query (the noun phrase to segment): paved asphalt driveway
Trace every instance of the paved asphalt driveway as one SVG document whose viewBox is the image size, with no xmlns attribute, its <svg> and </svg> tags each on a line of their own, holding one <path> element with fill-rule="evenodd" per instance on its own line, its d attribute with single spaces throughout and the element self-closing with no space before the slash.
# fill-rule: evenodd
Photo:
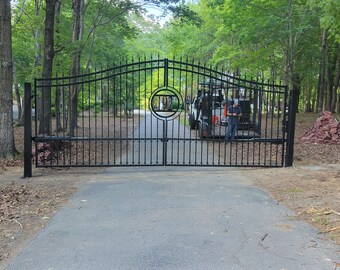
<svg viewBox="0 0 340 270">
<path fill-rule="evenodd" d="M 339 247 L 329 242 L 320 240 L 317 230 L 305 223 L 295 219 L 293 213 L 270 198 L 262 191 L 255 187 L 236 169 L 222 169 L 154 167 L 142 168 L 128 167 L 130 168 L 116 168 L 108 170 L 81 189 L 73 198 L 51 221 L 47 227 L 32 240 L 26 248 L 10 265 L 7 269 L 63 269 L 191 269 L 195 270 L 222 269 L 242 269 L 310 270 L 335 269 L 335 262 L 340 259 Z"/>
</svg>

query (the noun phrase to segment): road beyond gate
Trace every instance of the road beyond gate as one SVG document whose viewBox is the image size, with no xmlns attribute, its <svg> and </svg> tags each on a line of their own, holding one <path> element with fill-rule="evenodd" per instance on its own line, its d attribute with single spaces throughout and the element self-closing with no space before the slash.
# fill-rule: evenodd
<svg viewBox="0 0 340 270">
<path fill-rule="evenodd" d="M 241 170 L 222 168 L 200 168 L 193 170 L 181 167 L 145 167 L 132 170 L 125 168 L 111 168 L 81 189 L 65 208 L 60 211 L 47 226 L 10 265 L 7 269 L 156 269 L 193 269 L 198 270 L 215 269 L 241 270 L 248 269 L 304 269 L 313 270 L 334 269 L 334 262 L 339 258 L 338 247 L 320 239 L 317 230 L 305 223 L 297 220 L 292 212 L 271 199 L 262 191 L 254 187 Z"/>
</svg>

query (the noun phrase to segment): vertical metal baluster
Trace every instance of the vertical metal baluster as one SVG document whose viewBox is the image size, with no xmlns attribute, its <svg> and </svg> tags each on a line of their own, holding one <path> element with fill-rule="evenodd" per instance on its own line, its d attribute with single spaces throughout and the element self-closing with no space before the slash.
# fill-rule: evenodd
<svg viewBox="0 0 340 270">
<path fill-rule="evenodd" d="M 255 81 L 252 77 L 251 79 L 252 83 L 250 87 L 248 92 L 249 98 L 250 109 L 249 116 L 249 122 L 250 122 L 256 117 L 252 117 L 256 114 L 255 110 L 255 106 L 251 107 L 251 103 L 258 102 L 253 99 L 253 92 L 256 91 L 257 85 L 256 86 Z M 245 164 L 248 166 L 249 164 L 249 154 L 250 140 L 251 132 L 250 125 L 248 131 L 248 136 L 246 150 L 247 155 L 246 156 Z M 253 135 L 256 139 L 255 128 L 256 123 L 254 121 L 253 123 L 253 130 L 254 128 Z M 247 93 L 245 93 L 245 96 L 247 96 Z M 255 83 L 255 87 L 254 85 Z"/>
<path fill-rule="evenodd" d="M 164 167 L 167 163 L 167 134 L 168 126 L 167 128 L 168 123 L 167 120 L 163 120 L 163 141 L 164 139 L 163 146 L 163 160 L 162 164 Z"/>
<path fill-rule="evenodd" d="M 75 139 L 75 148 L 76 152 L 75 156 L 75 160 L 71 160 L 76 163 L 74 165 L 78 166 L 78 145 L 79 143 L 77 139 L 79 137 L 78 130 L 78 117 L 79 116 L 75 117 L 76 121 L 74 128 L 75 131 L 73 139 Z M 73 84 L 76 90 L 76 96 L 78 93 L 80 85 L 79 83 L 80 77 L 73 77 Z M 78 105 L 77 103 L 75 110 L 77 111 L 78 109 Z"/>
<path fill-rule="evenodd" d="M 141 142 L 140 138 L 141 134 L 140 132 L 141 128 L 141 113 L 142 109 L 141 104 L 141 90 L 142 92 L 141 85 L 141 67 L 140 62 L 141 64 L 141 59 L 139 56 L 138 71 L 138 94 L 139 106 L 138 123 L 138 165 L 141 165 L 140 154 L 141 156 Z M 144 72 L 146 72 L 145 70 Z M 145 85 L 144 86 L 145 88 Z"/>
<path fill-rule="evenodd" d="M 87 106 L 88 110 L 88 124 L 89 128 L 88 141 L 88 165 L 92 164 L 91 163 L 91 142 L 92 138 L 91 133 L 92 132 L 91 125 L 91 115 L 92 117 L 91 110 L 91 88 L 90 75 L 88 75 L 88 82 L 87 86 L 88 96 Z M 84 129 L 83 136 L 85 136 L 85 131 Z M 90 73 L 90 70 L 89 71 Z"/>
<path fill-rule="evenodd" d="M 185 63 L 185 68 L 184 75 L 185 73 L 184 82 L 184 105 L 183 103 L 184 111 L 184 127 L 183 134 L 184 132 L 183 151 L 183 155 L 182 159 L 183 161 L 183 165 L 188 165 L 186 159 L 186 150 L 187 140 L 186 142 L 187 136 L 186 131 L 188 123 L 187 122 L 188 117 L 187 112 L 187 105 L 186 101 L 188 100 L 188 88 L 187 67 Z M 184 63 L 181 56 L 180 60 L 181 64 L 180 67 L 181 71 L 180 76 L 182 78 L 182 74 L 183 69 L 182 64 Z M 181 91 L 182 85 L 180 85 L 180 92 Z M 190 155 L 190 150 L 188 153 L 189 157 Z M 190 147 L 190 140 L 188 146 Z M 182 79 L 179 80 L 182 82 Z"/>
<path fill-rule="evenodd" d="M 277 92 L 277 129 L 276 140 L 278 140 L 282 139 L 282 124 L 281 126 L 282 120 L 281 122 L 282 113 L 280 107 L 281 109 L 281 97 L 282 93 L 281 91 L 281 87 L 277 85 L 275 85 L 275 88 Z M 280 158 L 280 149 L 282 149 L 282 144 L 279 144 L 277 141 L 276 146 L 276 162 L 275 166 L 278 166 L 279 163 L 281 163 Z"/>
<path fill-rule="evenodd" d="M 203 139 L 201 136 L 200 141 L 200 146 L 201 154 L 199 162 L 199 165 L 203 165 L 203 160 L 204 148 Z M 203 72 L 200 69 L 201 63 L 200 65 L 200 61 L 199 60 L 197 65 L 198 65 L 197 69 L 198 73 L 196 74 L 198 74 L 198 78 L 197 83 L 199 89 L 200 77 L 200 72 Z M 204 75 L 202 75 L 203 77 L 203 82 L 204 80 Z M 202 127 L 203 125 L 202 126 L 203 120 L 201 123 Z"/>
<path fill-rule="evenodd" d="M 274 116 L 275 112 L 274 110 L 275 106 L 274 100 L 275 102 L 275 93 L 272 85 L 270 85 L 270 81 L 268 79 L 268 85 L 269 91 L 271 94 L 270 100 L 271 104 L 271 108 L 270 106 L 271 112 L 271 117 L 270 121 L 271 125 L 270 140 L 271 141 L 273 140 L 274 130 Z M 270 152 L 269 157 L 270 161 L 269 159 L 270 164 L 272 163 L 273 149 L 273 145 L 271 142 L 269 145 Z M 266 162 L 264 162 L 264 165 L 266 165 Z M 266 141 L 266 145 L 268 144 Z M 266 151 L 265 154 L 266 156 Z"/>
<path fill-rule="evenodd" d="M 37 99 L 38 91 L 37 92 L 38 84 L 38 80 L 36 79 L 34 79 L 34 106 L 35 110 L 34 117 L 34 123 L 35 127 L 34 127 L 35 147 L 35 166 L 37 167 L 39 166 L 38 159 L 38 120 L 39 108 Z"/>
<path fill-rule="evenodd" d="M 119 76 L 115 73 L 119 72 L 117 70 L 117 68 L 114 69 L 113 84 L 113 92 L 112 90 L 113 96 L 113 139 L 114 137 L 113 144 L 113 150 L 114 148 L 113 154 L 114 152 L 113 161 L 114 165 L 117 165 L 117 143 L 116 132 L 116 128 L 117 120 L 116 122 L 117 114 L 117 82 L 116 84 L 117 76 Z"/>
<path fill-rule="evenodd" d="M 111 139 L 110 141 L 110 79 L 111 77 L 108 71 L 107 78 L 107 98 L 107 165 L 109 165 L 111 164 L 110 159 Z"/>
<path fill-rule="evenodd" d="M 265 151 L 264 152 L 264 157 L 262 158 L 261 147 L 259 150 L 259 155 L 261 155 L 261 158 L 259 158 L 259 164 L 257 165 L 262 165 L 266 164 L 268 157 L 267 153 L 268 149 L 269 148 L 269 153 L 270 151 L 270 147 L 269 147 L 267 142 L 271 140 L 272 138 L 273 127 L 272 124 L 272 103 L 271 105 L 272 94 L 273 94 L 270 88 L 269 81 L 268 81 L 265 83 L 267 88 L 266 91 L 266 98 L 267 108 L 266 113 L 267 129 L 267 136 L 265 141 L 260 143 L 262 144 L 262 149 L 264 146 Z M 269 157 L 270 159 L 270 154 Z M 262 162 L 263 159 L 263 163 Z"/>
<path fill-rule="evenodd" d="M 229 89 L 230 89 L 229 82 L 230 80 L 231 82 L 232 78 L 230 75 L 229 71 L 224 72 L 227 74 L 227 81 L 228 81 L 227 85 L 227 89 L 225 95 L 226 109 L 226 110 L 228 109 L 228 105 Z M 223 165 L 227 165 L 227 159 L 226 161 L 227 155 L 227 144 L 225 141 L 223 144 L 224 146 L 224 150 Z M 226 136 L 228 126 L 226 126 L 224 130 L 225 132 L 223 139 L 224 141 Z M 227 124 L 227 120 L 226 123 Z M 226 116 L 227 118 L 227 115 Z"/>
<path fill-rule="evenodd" d="M 103 92 L 103 68 L 101 67 L 99 83 L 100 99 L 100 103 L 101 119 L 101 131 L 100 140 L 101 152 L 100 161 L 100 165 L 103 165 L 104 163 L 103 159 L 104 157 L 104 136 L 104 114 L 103 116 L 104 111 L 104 107 Z"/>
<path fill-rule="evenodd" d="M 277 86 L 279 92 L 278 103 L 278 133 L 277 137 L 281 139 L 282 139 L 282 143 L 279 145 L 278 143 L 278 150 L 279 152 L 277 154 L 277 166 L 281 166 L 278 164 L 281 164 L 282 160 L 282 153 L 284 146 L 283 139 L 284 135 L 283 124 L 283 115 L 282 106 L 283 94 L 281 86 L 281 82 L 279 82 L 279 86 Z"/>
<path fill-rule="evenodd" d="M 66 84 L 68 88 L 67 90 L 68 92 L 67 100 L 67 104 L 68 104 L 66 112 L 67 116 L 67 130 L 65 130 L 66 133 L 68 129 L 69 131 L 70 129 L 70 118 L 71 94 L 71 86 L 70 77 L 68 77 L 68 81 L 66 78 Z M 71 137 L 69 134 L 69 139 L 70 147 L 67 149 L 69 150 L 67 154 L 68 161 L 68 165 L 72 166 L 71 151 L 72 147 L 73 149 L 73 140 L 72 142 Z M 68 75 L 70 75 L 69 73 Z"/>
<path fill-rule="evenodd" d="M 209 73 L 209 83 L 211 87 L 211 88 L 210 92 L 216 94 L 214 90 L 213 92 L 214 86 L 211 82 L 211 81 L 213 77 L 212 70 L 212 66 L 210 63 L 209 70 L 210 70 Z M 215 163 L 215 138 L 212 138 L 211 142 L 212 144 L 212 158 L 211 165 L 214 165 Z M 214 119 L 215 119 L 216 115 L 215 115 L 216 111 L 216 109 L 214 109 L 215 113 L 211 115 L 211 122 L 209 123 L 211 126 L 211 131 L 213 128 L 215 133 L 216 129 L 215 124 L 213 121 L 213 116 L 215 116 Z M 214 99 L 212 93 L 211 96 L 211 100 L 210 105 L 212 109 L 216 107 L 215 106 L 213 99 Z M 208 146 L 210 142 L 208 142 L 207 144 Z M 209 158 L 209 155 L 208 156 Z"/>
<path fill-rule="evenodd" d="M 208 136 L 205 140 L 206 150 L 205 164 L 204 165 L 209 165 L 209 152 L 210 148 L 209 143 L 209 138 Z M 207 76 L 208 76 L 209 79 L 209 75 L 207 75 L 207 70 L 208 69 L 206 63 L 207 62 L 204 62 L 203 71 L 203 81 L 204 83 L 207 79 Z M 208 123 L 211 127 L 211 116 L 212 112 L 210 108 L 209 113 L 208 119 Z M 209 95 L 209 103 L 208 103 L 211 109 L 211 95 Z M 210 135 L 209 133 L 208 131 L 208 135 Z M 203 163 L 201 164 L 203 165 Z"/>
<path fill-rule="evenodd" d="M 153 163 L 153 142 L 154 138 L 153 129 L 153 121 L 154 119 L 151 113 L 150 126 L 150 161 L 150 165 L 154 164 Z M 150 58 L 150 69 L 145 69 L 150 71 L 151 76 L 151 91 L 150 95 L 152 95 L 154 90 L 152 84 L 153 84 L 152 79 L 152 68 L 153 64 L 152 59 L 152 55 Z M 152 106 L 152 104 L 149 104 L 150 109 Z M 156 122 L 158 123 L 158 121 L 156 118 Z M 157 139 L 158 138 L 158 134 L 156 138 Z M 156 161 L 155 163 L 157 163 L 157 158 Z M 146 73 L 147 71 L 145 71 L 145 75 Z M 158 144 L 158 139 L 157 141 L 156 139 L 157 142 Z"/>
<path fill-rule="evenodd" d="M 165 143 L 163 139 L 164 125 L 164 121 L 159 119 L 156 120 L 157 125 L 157 129 L 156 127 L 157 133 L 157 142 L 159 142 L 159 149 L 161 154 L 159 155 L 159 159 L 157 159 L 157 164 L 162 165 L 163 165 L 164 161 L 164 149 L 168 149 L 166 148 L 164 148 L 164 143 Z M 157 76 L 155 76 L 157 87 L 156 86 L 153 88 L 158 88 L 162 86 L 160 85 L 164 86 L 164 73 L 163 76 L 163 81 L 160 73 L 162 68 L 165 69 L 165 60 L 159 60 L 159 57 L 158 59 L 158 63 Z"/>
<path fill-rule="evenodd" d="M 83 131 L 82 138 L 82 143 L 81 141 L 82 149 L 82 165 L 85 165 L 85 160 L 84 162 L 85 154 L 85 130 L 84 132 L 85 124 L 85 106 L 85 98 L 84 87 L 82 87 L 80 92 L 82 97 L 81 103 L 82 105 L 82 113 L 81 111 L 82 119 L 82 133 Z"/>
<path fill-rule="evenodd" d="M 180 104 L 185 105 L 181 103 L 184 101 L 178 100 L 178 108 L 177 108 L 179 112 L 178 121 L 177 119 L 178 123 L 179 129 L 178 127 L 177 142 L 177 165 L 179 165 L 180 157 L 180 145 L 182 145 L 183 149 L 183 154 L 185 154 L 185 136 L 186 124 L 185 117 L 184 120 L 183 135 L 184 139 L 182 138 L 180 133 L 182 130 L 181 119 L 181 115 L 183 115 L 183 112 Z M 181 97 L 182 95 L 182 57 L 180 57 L 179 70 L 178 90 Z M 184 117 L 186 112 L 184 110 Z M 183 160 L 183 165 L 184 163 L 184 158 Z M 175 66 L 175 62 L 173 65 Z"/>
<path fill-rule="evenodd" d="M 160 134 L 160 123 L 163 124 L 163 122 L 159 120 L 157 120 L 156 123 L 156 133 L 157 151 L 156 163 L 157 165 L 162 164 L 163 164 L 163 157 L 164 153 L 163 142 L 162 140 L 160 144 L 158 139 L 161 135 Z M 159 56 L 158 55 L 157 67 L 158 65 L 157 71 L 157 75 L 155 79 L 156 81 L 157 79 L 157 89 L 159 86 L 160 88 L 160 65 L 164 63 L 164 60 L 162 61 L 159 60 Z M 160 150 L 162 151 L 162 155 L 160 157 L 158 154 Z M 152 81 L 152 88 L 150 89 L 156 88 L 156 87 L 153 87 L 153 78 Z M 153 73 L 151 70 L 151 77 Z M 161 162 L 160 163 L 160 158 L 162 158 Z"/>
<path fill-rule="evenodd" d="M 43 87 L 41 89 L 42 93 L 40 99 L 41 104 L 41 108 L 42 112 L 39 120 L 39 125 L 46 125 L 45 120 L 45 116 L 44 118 L 45 112 L 45 104 L 44 100 L 45 92 L 44 94 L 46 82 L 45 80 L 42 81 L 42 85 Z M 45 138 L 45 134 L 38 134 L 41 135 L 44 146 L 44 150 L 45 148 L 46 144 Z M 44 157 L 43 161 L 43 165 L 45 168 L 46 164 L 46 160 Z M 46 151 L 45 149 L 44 151 L 44 152 Z"/>
<path fill-rule="evenodd" d="M 132 63 L 133 67 L 131 75 L 132 79 L 131 91 L 132 105 L 131 103 L 132 108 L 129 109 L 132 109 L 132 133 L 131 131 L 132 138 L 131 143 L 132 161 L 132 165 L 136 164 L 135 163 L 135 158 L 134 154 L 135 150 L 135 145 L 134 126 L 135 124 L 134 119 L 135 99 L 135 68 L 134 58 L 132 58 Z"/>
<path fill-rule="evenodd" d="M 246 127 L 242 128 L 242 140 L 238 142 L 241 144 L 241 159 L 240 157 L 241 164 L 239 165 L 243 166 L 244 164 L 244 151 L 245 145 L 244 147 L 245 139 L 245 129 L 248 133 L 247 139 L 249 140 L 249 138 L 250 124 L 248 120 Z M 246 98 L 249 91 L 250 88 L 251 90 L 251 85 L 248 81 L 247 83 L 247 78 L 245 74 L 244 78 L 245 82 L 244 93 L 244 95 L 242 100 L 245 105 L 245 107 L 247 107 L 247 103 Z M 245 113 L 242 109 L 242 114 L 244 118 L 245 114 Z M 251 76 L 250 81 L 252 81 L 252 77 Z M 239 97 L 239 103 L 241 99 Z M 248 101 L 250 102 L 250 100 Z M 250 103 L 249 104 L 250 107 Z"/>
<path fill-rule="evenodd" d="M 146 119 L 148 107 L 147 106 L 147 87 L 146 89 L 147 75 L 146 71 L 147 69 L 146 56 L 144 56 L 144 65 L 145 69 L 144 76 L 144 98 L 145 102 L 144 109 L 144 114 L 145 119 Z M 146 154 L 147 146 L 147 137 L 146 139 L 147 131 L 147 123 L 148 122 L 144 121 L 144 157 L 144 165 L 147 165 L 147 152 Z M 152 117 L 152 116 L 153 115 L 149 116 Z"/>
<path fill-rule="evenodd" d="M 129 82 L 128 84 L 129 79 L 129 75 L 128 77 L 129 71 L 129 67 L 127 59 L 126 60 L 125 79 L 125 113 L 124 111 L 125 117 L 124 116 L 125 126 L 125 134 L 126 132 L 125 138 L 126 136 L 125 145 L 125 151 L 126 161 L 126 165 L 129 165 L 129 159 L 128 161 L 129 153 L 129 138 L 128 127 L 129 123 L 128 116 L 128 98 L 129 100 L 128 94 Z"/>
<path fill-rule="evenodd" d="M 174 132 L 175 125 L 175 121 L 173 118 L 172 123 L 172 131 L 171 146 L 172 150 L 171 151 L 171 162 L 172 166 L 174 163 L 174 159 L 175 153 L 174 154 L 175 148 L 174 150 L 175 146 L 175 130 Z M 172 70 L 172 86 L 175 90 L 175 70 L 173 65 Z M 175 56 L 173 56 L 173 64 L 175 61 Z M 171 110 L 173 110 L 173 104 L 171 104 Z M 178 125 L 178 130 L 180 129 L 180 125 Z M 177 141 L 178 143 L 178 138 Z"/>
<path fill-rule="evenodd" d="M 272 90 L 272 85 L 271 87 L 270 82 L 269 79 L 267 83 L 268 87 L 268 93 L 269 99 L 267 103 L 271 106 L 269 108 L 270 110 L 268 115 L 269 119 L 269 127 L 268 125 L 269 131 L 269 137 L 270 141 L 273 139 L 273 104 L 274 94 Z M 269 143 L 269 145 L 267 140 L 264 144 L 265 144 L 265 148 L 264 155 L 265 153 L 263 160 L 264 160 L 263 165 L 266 165 L 268 162 L 266 153 L 269 151 L 269 162 L 271 162 L 271 155 L 272 145 L 273 144 Z"/>
<path fill-rule="evenodd" d="M 280 108 L 281 89 L 276 85 L 275 84 L 274 89 L 276 93 L 277 115 L 276 130 L 276 134 L 275 139 L 278 140 L 279 140 L 281 136 L 280 135 L 280 121 L 281 117 Z M 276 143 L 274 147 L 275 147 L 275 166 L 277 166 L 279 161 L 278 160 L 279 148 L 280 144 Z"/>
<path fill-rule="evenodd" d="M 175 124 L 175 120 L 171 120 L 171 126 L 172 124 L 171 131 L 171 139 L 170 137 L 171 143 L 171 149 L 170 160 L 170 164 L 173 165 L 174 163 L 174 134 Z M 168 125 L 166 126 L 168 126 L 170 121 L 166 120 L 166 121 Z M 168 137 L 170 136 L 167 136 L 167 140 L 166 142 L 167 144 L 169 139 Z"/>
<path fill-rule="evenodd" d="M 278 107 L 279 102 L 278 101 L 280 97 L 280 94 L 274 81 L 273 82 L 273 87 L 274 95 L 275 99 L 273 103 L 274 107 L 274 114 L 276 110 L 277 117 L 276 115 L 274 118 L 274 125 L 275 127 L 274 132 L 275 130 L 274 136 L 274 140 L 275 138 L 276 142 L 273 146 L 275 153 L 273 153 L 275 160 L 275 166 L 277 166 L 278 158 L 277 153 L 278 155 L 278 145 L 277 141 L 279 138 L 279 133 L 278 133 L 280 128 L 279 124 L 280 114 Z M 270 165 L 272 165 L 271 163 Z"/>
<path fill-rule="evenodd" d="M 282 140 L 280 145 L 279 143 L 278 146 L 278 151 L 279 151 L 277 155 L 278 155 L 277 166 L 282 166 L 280 165 L 282 162 L 282 153 L 284 146 L 284 142 L 283 138 L 284 136 L 283 115 L 282 104 L 284 92 L 282 92 L 281 84 L 281 80 L 279 83 L 279 86 L 275 86 L 279 89 L 278 105 L 278 128 L 278 133 L 277 137 Z"/>
<path fill-rule="evenodd" d="M 198 153 L 198 144 L 200 144 L 201 146 L 200 150 L 201 156 L 201 158 L 203 154 L 202 143 L 201 138 L 198 138 L 198 140 L 196 140 L 195 149 L 195 165 L 199 165 L 202 162 L 198 163 L 200 159 L 199 160 Z M 192 66 L 193 72 L 197 70 L 196 89 L 197 89 L 196 92 L 199 88 L 199 79 L 200 81 L 199 67 L 196 68 L 195 65 L 194 58 L 192 61 Z M 199 126 L 198 133 L 199 134 L 200 132 L 200 128 Z M 198 64 L 199 66 L 199 63 Z"/>
<path fill-rule="evenodd" d="M 58 98 L 57 96 L 58 94 L 58 84 L 59 80 L 58 77 L 58 73 L 56 73 L 55 84 L 54 82 L 55 86 L 51 86 L 51 110 L 52 108 L 52 104 L 54 104 L 55 108 L 55 113 L 57 116 L 57 110 L 59 110 L 58 106 L 60 105 L 56 102 Z M 59 164 L 59 154 L 60 150 L 62 147 L 62 142 L 63 141 L 59 140 L 55 142 L 57 143 L 56 153 L 56 166 L 60 165 Z M 57 117 L 56 116 L 54 117 L 55 123 L 55 130 L 54 130 L 56 138 L 59 138 L 58 121 Z M 52 135 L 53 133 L 53 115 L 51 115 L 51 119 Z M 53 89 L 55 89 L 55 97 L 54 102 L 52 102 L 53 92 L 52 88 Z"/>
<path fill-rule="evenodd" d="M 64 73 L 62 73 L 61 86 L 62 105 L 62 114 L 63 116 L 61 120 L 62 124 L 62 135 L 65 139 L 66 133 L 65 135 L 66 125 L 65 127 L 66 121 L 66 113 L 65 96 L 65 78 Z M 66 165 L 66 152 L 67 146 L 63 151 L 63 164 L 61 165 Z"/>
<path fill-rule="evenodd" d="M 268 125 L 268 110 L 266 107 L 265 114 L 265 139 L 267 139 L 268 131 L 267 133 Z M 262 99 L 263 94 L 267 94 L 266 96 L 266 100 L 268 96 L 268 92 L 265 88 L 264 78 L 262 78 L 262 83 L 261 81 L 262 88 L 262 92 L 261 97 Z M 257 165 L 260 165 L 261 153 L 261 141 L 259 141 L 258 146 L 258 158 Z M 267 107 L 268 102 L 266 102 L 265 106 Z"/>
<path fill-rule="evenodd" d="M 190 138 L 189 145 L 189 165 L 193 164 L 192 163 L 192 155 L 195 161 L 196 157 L 196 153 L 195 151 L 193 156 L 192 154 L 192 148 L 195 149 L 195 145 L 197 145 L 197 141 L 195 136 L 194 146 L 193 144 L 192 146 L 192 141 L 193 135 L 192 137 L 194 131 L 191 129 L 190 128 L 189 140 Z M 190 105 L 191 106 L 193 99 L 194 78 L 194 74 L 195 73 L 191 72 L 190 77 L 190 98 L 189 107 Z M 193 65 L 190 65 L 188 61 L 188 55 L 186 58 L 186 69 L 189 70 L 189 66 L 191 66 L 191 71 L 193 71 Z M 186 73 L 186 79 L 188 79 L 188 70 Z M 189 113 L 193 113 L 190 111 L 190 107 L 189 108 Z M 196 134 L 197 134 L 196 128 L 195 130 Z"/>
<path fill-rule="evenodd" d="M 271 103 L 273 104 L 271 105 L 272 111 L 271 119 L 272 125 L 271 123 L 272 127 L 271 142 L 274 138 L 275 139 L 275 105 L 276 95 L 274 85 L 274 81 L 272 86 L 270 86 L 272 94 Z M 270 157 L 269 164 L 272 165 L 273 159 L 273 153 L 275 146 L 273 146 L 273 143 L 270 143 Z"/>
<path fill-rule="evenodd" d="M 221 123 L 223 112 L 223 104 L 220 104 L 220 107 L 222 107 L 222 111 L 221 109 L 218 116 L 218 133 L 220 137 L 222 133 L 222 127 Z M 222 74 L 223 74 L 223 69 L 219 70 L 218 64 L 217 66 L 216 64 L 215 69 L 218 73 L 219 77 L 219 82 L 221 85 L 221 90 L 223 94 L 223 90 L 224 82 Z M 222 139 L 218 138 L 217 145 L 218 145 L 218 149 L 217 154 L 218 154 L 217 163 L 219 165 L 221 165 L 221 140 Z"/>
<path fill-rule="evenodd" d="M 287 118 L 286 111 L 288 94 L 288 90 L 287 86 L 282 86 L 282 83 L 280 83 L 280 84 L 282 88 L 281 88 L 284 92 L 284 98 L 282 104 L 283 115 L 282 119 L 284 127 L 283 131 L 282 132 L 282 137 L 283 141 L 282 146 L 282 157 L 281 166 L 284 166 L 285 162 L 286 150 L 286 144 L 285 142 L 286 138 L 287 124 L 286 120 Z"/>
<path fill-rule="evenodd" d="M 277 118 L 276 124 L 274 121 L 275 128 L 274 139 L 277 141 L 279 137 L 278 134 L 279 136 L 278 132 L 280 128 L 279 125 L 279 121 L 280 117 L 278 107 L 278 102 L 280 93 L 276 90 L 276 86 L 274 84 L 276 82 L 273 82 L 273 87 L 274 95 L 275 98 L 273 102 L 274 108 L 274 114 L 275 112 L 275 108 L 277 111 Z M 278 155 L 278 143 L 275 143 L 273 146 L 273 147 L 275 150 L 274 156 L 275 160 L 275 166 L 277 166 L 278 158 L 277 153 Z M 269 164 L 272 165 L 272 163 Z M 275 121 L 275 116 L 274 119 Z"/>
<path fill-rule="evenodd" d="M 233 155 L 232 155 L 234 143 L 231 139 L 230 137 L 229 150 L 229 165 L 231 165 L 233 161 Z M 235 82 L 235 86 L 238 87 L 240 86 L 240 80 L 238 77 L 237 79 L 234 72 L 233 74 L 233 79 Z M 232 90 L 232 94 L 231 101 L 232 103 L 233 97 L 234 99 L 233 94 L 234 94 Z"/>
<path fill-rule="evenodd" d="M 94 164 L 97 165 L 97 157 L 98 139 L 98 131 L 97 133 L 98 127 L 98 122 L 97 118 L 98 114 L 97 109 L 98 104 L 97 103 L 98 96 L 97 95 L 98 88 L 97 87 L 98 82 L 97 77 L 97 71 L 95 67 L 94 82 L 94 110 L 95 124 L 95 128 L 94 133 L 95 131 L 94 154 Z"/>
<path fill-rule="evenodd" d="M 256 119 L 256 114 L 254 118 L 256 120 L 259 120 L 255 122 L 258 122 L 260 132 L 262 137 L 263 132 L 262 117 L 262 101 L 263 87 L 263 83 L 259 88 L 259 77 L 257 77 L 256 84 L 258 89 L 260 89 L 256 92 L 256 97 L 253 98 L 256 100 L 256 101 L 254 105 L 254 111 L 258 114 L 258 118 Z M 252 166 L 254 166 L 255 162 L 255 148 L 258 143 L 254 142 L 253 145 L 253 151 L 252 155 L 253 159 L 252 162 Z M 255 129 L 254 131 L 254 136 L 255 134 Z"/>
<path fill-rule="evenodd" d="M 100 128 L 98 142 L 99 140 L 99 147 L 97 147 L 101 150 L 99 154 L 99 165 L 103 166 L 103 151 L 104 153 L 103 140 L 104 135 L 103 132 L 104 128 L 103 126 L 104 118 L 103 120 L 104 114 L 103 116 L 104 111 L 103 102 L 103 87 L 102 82 L 103 72 L 103 68 L 101 65 L 101 68 L 99 72 L 98 73 L 99 77 L 96 82 L 97 83 L 98 83 L 99 98 L 99 102 L 100 102 L 98 107 L 100 108 L 100 119 L 99 124 L 100 122 Z"/>
<path fill-rule="evenodd" d="M 120 60 L 119 77 L 119 88 L 118 86 L 119 94 L 119 131 L 119 155 L 120 165 L 123 165 L 122 160 L 122 82 L 122 72 L 123 72 L 122 68 L 122 63 Z"/>
<path fill-rule="evenodd" d="M 67 111 L 68 117 L 68 129 L 71 131 L 71 113 L 70 114 L 71 108 L 71 87 L 74 85 L 71 82 L 71 77 L 68 77 L 68 94 L 69 92 L 68 99 L 68 113 Z M 69 136 L 71 147 L 69 149 L 69 165 L 72 166 L 72 153 L 71 149 L 74 147 L 74 144 L 70 135 Z"/>
</svg>

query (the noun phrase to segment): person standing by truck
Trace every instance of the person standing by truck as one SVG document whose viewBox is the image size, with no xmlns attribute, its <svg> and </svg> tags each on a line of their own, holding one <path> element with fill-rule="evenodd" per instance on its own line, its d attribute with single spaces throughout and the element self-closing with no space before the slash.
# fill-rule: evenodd
<svg viewBox="0 0 340 270">
<path fill-rule="evenodd" d="M 235 133 L 237 133 L 238 127 L 239 118 L 242 116 L 242 111 L 240 106 L 239 105 L 239 100 L 237 99 L 235 99 L 232 105 L 229 106 L 227 110 L 227 121 L 228 125 L 227 132 L 225 138 L 226 141 L 229 141 L 229 137 L 231 140 L 235 140 Z"/>
</svg>

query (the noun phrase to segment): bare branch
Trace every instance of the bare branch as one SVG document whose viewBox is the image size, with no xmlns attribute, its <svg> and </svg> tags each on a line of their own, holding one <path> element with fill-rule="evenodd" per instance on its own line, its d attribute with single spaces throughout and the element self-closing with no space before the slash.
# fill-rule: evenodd
<svg viewBox="0 0 340 270">
<path fill-rule="evenodd" d="M 110 23 L 115 19 L 125 13 L 130 9 L 130 7 L 126 7 L 126 8 L 121 10 L 119 13 L 115 14 L 109 19 L 103 22 L 104 16 L 106 13 L 108 9 L 109 5 L 107 5 L 103 13 L 100 15 L 103 15 L 99 18 L 99 13 L 98 11 L 98 15 L 95 20 L 97 20 L 98 18 L 98 22 L 94 22 L 94 24 L 91 29 L 88 33 L 81 49 L 83 49 L 92 35 L 96 28 L 106 25 Z M 111 4 L 112 0 L 111 0 L 109 4 Z"/>
</svg>

